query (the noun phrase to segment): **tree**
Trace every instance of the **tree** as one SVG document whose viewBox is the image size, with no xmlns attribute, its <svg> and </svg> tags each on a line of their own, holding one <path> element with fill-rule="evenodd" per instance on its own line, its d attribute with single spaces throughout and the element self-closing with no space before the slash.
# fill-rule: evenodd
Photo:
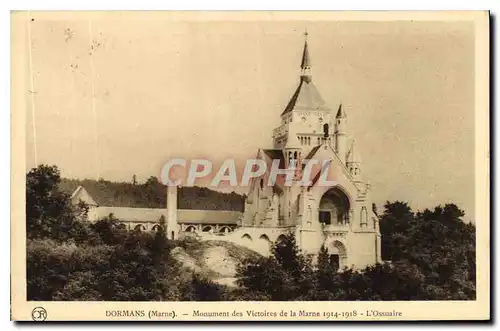
<svg viewBox="0 0 500 331">
<path fill-rule="evenodd" d="M 117 245 L 123 243 L 123 242 L 127 236 L 127 232 L 118 219 L 116 219 L 112 213 L 109 216 L 94 223 L 90 225 L 90 227 L 94 233 L 98 236 L 103 244 L 108 245 Z"/>
<path fill-rule="evenodd" d="M 332 264 L 327 248 L 323 245 L 322 245 L 318 254 L 316 267 L 315 274 L 315 278 L 317 285 L 320 289 L 328 290 L 332 291 L 333 289 L 332 285 L 334 284 L 334 278 L 338 270 L 338 266 Z"/>
<path fill-rule="evenodd" d="M 86 240 L 88 233 L 86 227 L 75 217 L 82 211 L 75 212 L 70 202 L 69 195 L 61 191 L 58 186 L 61 180 L 59 169 L 55 166 L 40 165 L 36 168 L 31 169 L 28 173 L 26 179 L 26 210 L 27 238 L 50 238 L 58 240 L 66 240 L 70 238 L 79 242 Z"/>
<path fill-rule="evenodd" d="M 292 300 L 301 296 L 308 292 L 312 286 L 311 282 L 312 272 L 311 260 L 302 255 L 297 247 L 294 235 L 290 233 L 283 236 L 275 243 L 272 249 L 272 256 L 268 258 L 262 257 L 256 261 L 252 260 L 246 260 L 237 268 L 237 283 L 251 291 L 255 291 L 263 294 L 273 300 Z"/>
<path fill-rule="evenodd" d="M 263 298 L 267 298 L 270 300 L 286 300 L 293 299 L 293 293 L 288 291 L 290 281 L 290 277 L 277 262 L 274 258 L 261 257 L 257 260 L 249 259 L 244 260 L 237 268 L 237 284 L 245 289 L 245 293 L 252 293 L 257 296 Z"/>
<path fill-rule="evenodd" d="M 388 200 L 384 206 L 385 210 L 380 220 L 380 230 L 382 237 L 382 258 L 385 260 L 391 260 L 398 257 L 399 251 L 397 247 L 401 245 L 406 239 L 406 235 L 414 219 L 414 215 L 409 205 L 405 202 L 398 201 L 391 203 Z"/>
<path fill-rule="evenodd" d="M 433 210 L 426 209 L 413 214 L 406 203 L 399 202 L 391 203 L 385 205 L 385 211 L 381 221 L 382 245 L 383 252 L 389 253 L 394 263 L 406 262 L 407 267 L 415 266 L 414 274 L 420 273 L 424 275 L 425 279 L 421 285 L 425 293 L 421 295 L 427 299 L 446 300 L 475 299 L 475 226 L 471 224 L 465 224 L 462 219 L 465 213 L 455 205 L 436 206 Z"/>
<path fill-rule="evenodd" d="M 219 285 L 208 279 L 199 275 L 200 274 L 193 273 L 191 277 L 191 281 L 187 283 L 183 286 L 182 301 L 222 301 L 226 300 L 227 295 L 227 291 L 223 286 Z"/>
</svg>

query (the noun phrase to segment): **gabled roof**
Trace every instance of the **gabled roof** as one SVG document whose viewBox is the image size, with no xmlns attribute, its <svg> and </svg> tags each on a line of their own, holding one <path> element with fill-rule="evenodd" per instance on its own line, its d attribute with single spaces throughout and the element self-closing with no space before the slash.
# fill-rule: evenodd
<svg viewBox="0 0 500 331">
<path fill-rule="evenodd" d="M 239 218 L 242 214 L 241 212 L 229 211 L 198 210 L 178 210 L 178 223 L 190 223 L 213 224 L 229 224 L 236 225 Z"/>
<path fill-rule="evenodd" d="M 285 155 L 281 149 L 263 149 L 263 158 L 266 162 L 267 166 L 267 175 L 269 174 L 274 160 L 279 160 L 279 169 L 284 170 L 286 167 Z M 275 183 L 273 189 L 279 191 L 283 191 L 283 183 L 284 183 L 282 175 L 278 175 Z"/>
<path fill-rule="evenodd" d="M 294 110 L 329 110 L 326 105 L 318 90 L 312 81 L 308 82 L 301 80 L 294 94 L 290 100 L 282 114 L 283 115 Z"/>
<path fill-rule="evenodd" d="M 98 206 L 97 202 L 93 199 L 91 195 L 87 192 L 83 186 L 78 186 L 78 188 L 71 194 L 70 198 L 72 203 L 76 205 L 77 204 L 78 204 L 80 200 L 86 203 L 87 205 L 92 206 Z"/>
<path fill-rule="evenodd" d="M 63 178 L 59 184 L 59 188 L 64 192 L 71 196 L 72 194 L 80 196 L 84 190 L 92 200 L 99 206 L 118 207 L 145 208 L 165 208 L 166 204 L 166 187 L 159 183 L 156 185 L 136 184 L 120 182 L 98 181 L 88 179 L 80 180 Z M 200 210 L 243 210 L 244 206 L 244 200 L 242 196 L 236 193 L 226 193 L 215 191 L 205 187 L 180 187 L 178 194 L 178 208 Z M 82 189 L 78 189 L 81 185 Z"/>
<path fill-rule="evenodd" d="M 311 159 L 321 147 L 323 145 L 318 145 L 314 147 L 308 154 L 305 158 L 306 159 Z"/>
<path fill-rule="evenodd" d="M 315 186 L 320 177 L 321 173 L 321 168 L 325 161 L 331 165 L 336 165 L 347 180 L 349 182 L 357 189 L 356 185 L 351 175 L 345 165 L 340 159 L 331 146 L 322 144 L 321 146 L 327 146 L 327 148 L 325 149 L 318 148 L 310 152 L 310 159 L 317 158 L 321 167 L 317 167 L 315 172 L 313 167 L 311 183 L 312 182 L 308 189 Z"/>
<path fill-rule="evenodd" d="M 263 149 L 263 151 L 266 157 L 271 160 L 276 160 L 274 159 L 280 160 L 280 169 L 284 168 L 285 164 L 285 160 L 284 158 L 283 151 L 280 149 Z"/>
</svg>

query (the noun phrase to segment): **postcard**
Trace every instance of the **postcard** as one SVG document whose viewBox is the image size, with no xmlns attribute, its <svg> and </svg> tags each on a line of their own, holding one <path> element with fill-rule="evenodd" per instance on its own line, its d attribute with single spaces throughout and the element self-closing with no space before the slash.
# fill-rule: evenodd
<svg viewBox="0 0 500 331">
<path fill-rule="evenodd" d="M 11 304 L 13 321 L 335 321 L 490 320 L 490 260 L 489 13 L 480 11 L 442 12 L 309 12 L 21 11 L 11 13 L 12 39 Z"/>
</svg>

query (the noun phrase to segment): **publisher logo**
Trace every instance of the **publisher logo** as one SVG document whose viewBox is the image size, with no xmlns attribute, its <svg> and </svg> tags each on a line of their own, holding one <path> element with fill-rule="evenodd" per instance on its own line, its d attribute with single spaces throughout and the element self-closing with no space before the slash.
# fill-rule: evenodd
<svg viewBox="0 0 500 331">
<path fill-rule="evenodd" d="M 32 314 L 32 319 L 35 321 L 45 321 L 47 317 L 47 311 L 42 307 L 37 307 L 33 309 Z"/>
</svg>

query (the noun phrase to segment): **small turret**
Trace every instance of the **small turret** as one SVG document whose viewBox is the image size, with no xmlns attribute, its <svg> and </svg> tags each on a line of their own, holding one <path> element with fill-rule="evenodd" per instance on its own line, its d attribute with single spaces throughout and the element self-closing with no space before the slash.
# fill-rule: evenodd
<svg viewBox="0 0 500 331">
<path fill-rule="evenodd" d="M 353 139 L 350 149 L 348 153 L 347 158 L 346 166 L 354 180 L 354 181 L 359 182 L 361 182 L 361 159 L 355 148 L 355 142 Z"/>
<path fill-rule="evenodd" d="M 337 113 L 335 121 L 335 150 L 342 162 L 346 163 L 347 143 L 347 132 L 346 128 L 347 122 L 347 117 L 345 112 L 342 107 L 342 104 L 340 104 Z"/>
</svg>

